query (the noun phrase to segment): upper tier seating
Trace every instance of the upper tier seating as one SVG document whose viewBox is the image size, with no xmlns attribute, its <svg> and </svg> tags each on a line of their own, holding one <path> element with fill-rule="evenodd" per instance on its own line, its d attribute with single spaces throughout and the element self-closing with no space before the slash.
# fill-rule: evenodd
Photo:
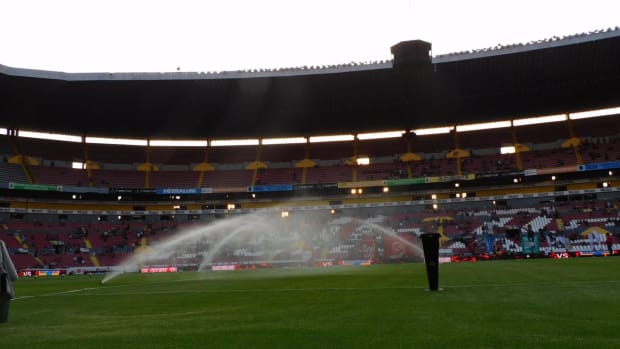
<svg viewBox="0 0 620 349">
<path fill-rule="evenodd" d="M 0 136 L 0 150 L 4 149 L 3 162 L 0 168 L 0 182 L 11 182 L 74 186 L 150 188 L 162 187 L 179 188 L 202 186 L 222 188 L 227 186 L 242 187 L 253 184 L 253 172 L 245 167 L 258 159 L 267 165 L 267 169 L 261 169 L 254 184 L 286 184 L 317 183 L 430 176 L 443 176 L 549 168 L 578 165 L 581 159 L 584 163 L 615 161 L 620 160 L 620 135 L 616 126 L 619 117 L 610 116 L 593 119 L 573 120 L 572 125 L 563 122 L 498 129 L 431 135 L 412 135 L 393 139 L 281 145 L 246 146 L 184 147 L 180 148 L 128 146 L 75 143 Z M 500 154 L 499 147 L 513 143 L 513 137 L 531 149 L 519 154 Z M 34 159 L 39 164 L 23 166 L 6 163 L 19 152 Z M 72 169 L 72 161 L 92 161 L 102 169 L 90 171 Z M 369 157 L 372 165 L 353 168 L 345 165 L 356 155 Z M 577 136 L 584 137 L 578 149 L 562 148 L 562 143 L 571 137 L 571 130 Z M 316 168 L 308 168 L 305 178 L 303 169 L 294 168 L 296 164 L 306 156 L 317 163 Z M 457 147 L 470 151 L 472 156 L 451 160 L 446 156 Z M 409 149 L 423 159 L 409 164 L 400 162 L 400 158 Z M 194 166 L 206 160 L 216 170 L 202 174 Z M 136 168 L 150 161 L 155 171 L 148 174 Z"/>
</svg>

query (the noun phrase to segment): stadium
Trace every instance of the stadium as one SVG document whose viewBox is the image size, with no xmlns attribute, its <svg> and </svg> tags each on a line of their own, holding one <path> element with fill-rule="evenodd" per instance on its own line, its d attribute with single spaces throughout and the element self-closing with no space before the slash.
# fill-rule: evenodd
<svg viewBox="0 0 620 349">
<path fill-rule="evenodd" d="M 124 73 L 67 73 L 0 66 L 0 209 L 1 237 L 19 274 L 9 322 L 2 326 L 12 347 L 27 344 L 51 347 L 193 347 L 211 342 L 217 347 L 440 347 L 579 347 L 586 345 L 615 346 L 619 255 L 620 247 L 620 118 L 620 29 L 614 28 L 533 42 L 434 56 L 431 43 L 421 40 L 401 41 L 389 47 L 393 60 L 323 66 L 214 72 Z M 419 236 L 426 232 L 440 233 L 441 293 L 428 292 Z"/>
</svg>

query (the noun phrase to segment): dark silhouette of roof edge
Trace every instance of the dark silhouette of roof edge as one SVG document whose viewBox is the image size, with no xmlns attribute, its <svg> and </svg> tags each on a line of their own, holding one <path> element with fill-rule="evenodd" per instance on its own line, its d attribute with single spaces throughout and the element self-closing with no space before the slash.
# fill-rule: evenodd
<svg viewBox="0 0 620 349">
<path fill-rule="evenodd" d="M 13 67 L 0 64 L 0 74 L 5 74 L 10 76 L 49 79 L 67 81 L 108 81 L 131 80 L 197 80 L 283 77 L 368 71 L 372 70 L 389 69 L 393 67 L 392 60 L 383 60 L 385 61 L 356 62 L 328 65 L 259 69 L 246 69 L 230 71 L 170 72 L 105 72 L 71 73 L 59 71 L 43 70 Z M 432 63 L 446 63 L 509 54 L 583 43 L 620 36 L 620 27 L 603 29 L 560 37 L 556 36 L 531 42 L 502 45 L 486 48 L 437 55 L 432 57 Z"/>
</svg>

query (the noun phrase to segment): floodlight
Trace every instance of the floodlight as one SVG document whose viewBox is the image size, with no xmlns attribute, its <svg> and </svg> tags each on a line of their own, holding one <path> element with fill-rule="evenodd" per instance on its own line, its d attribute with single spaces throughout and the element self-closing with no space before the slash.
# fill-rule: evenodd
<svg viewBox="0 0 620 349">
<path fill-rule="evenodd" d="M 222 146 L 243 146 L 254 145 L 258 145 L 259 143 L 258 139 L 239 139 L 237 140 L 212 140 L 211 142 L 211 146 L 215 147 Z"/>
<path fill-rule="evenodd" d="M 357 137 L 360 140 L 386 139 L 393 138 L 400 138 L 406 132 L 401 130 L 402 131 L 388 131 L 384 132 L 364 133 L 358 134 Z"/>
<path fill-rule="evenodd" d="M 544 124 L 554 122 L 564 121 L 568 118 L 566 114 L 557 114 L 555 115 L 550 115 L 537 117 L 518 119 L 512 121 L 513 126 L 520 126 L 540 124 Z"/>
<path fill-rule="evenodd" d="M 304 137 L 291 137 L 287 138 L 265 138 L 261 140 L 261 144 L 263 145 L 267 145 L 300 144 L 305 144 L 308 140 Z"/>
<path fill-rule="evenodd" d="M 334 142 L 345 141 L 352 141 L 354 140 L 354 136 L 349 134 L 345 135 L 334 135 L 320 136 L 316 136 L 310 137 L 310 143 Z"/>
<path fill-rule="evenodd" d="M 500 147 L 500 153 L 503 154 L 513 154 L 516 152 L 516 148 L 513 146 L 504 146 Z"/>
<path fill-rule="evenodd" d="M 608 108 L 592 110 L 580 112 L 573 113 L 569 113 L 569 118 L 573 120 L 596 117 L 612 115 L 616 114 L 620 114 L 620 107 L 611 107 L 613 108 Z"/>
<path fill-rule="evenodd" d="M 500 128 L 511 127 L 511 122 L 507 120 L 505 121 L 501 121 L 482 123 L 462 125 L 456 125 L 456 132 L 463 132 L 483 130 Z"/>
<path fill-rule="evenodd" d="M 412 132 L 419 136 L 426 135 L 447 134 L 451 132 L 455 128 L 452 126 L 447 126 L 445 127 L 440 127 L 421 129 L 413 130 Z"/>
<path fill-rule="evenodd" d="M 113 138 L 95 137 L 91 137 L 87 136 L 85 139 L 85 143 L 92 144 L 122 145 L 143 146 L 147 146 L 147 139 L 133 139 Z"/>
<path fill-rule="evenodd" d="M 153 147 L 206 147 L 208 144 L 207 140 L 150 140 L 148 144 Z"/>
<path fill-rule="evenodd" d="M 54 133 L 41 132 L 22 130 L 18 130 L 18 136 L 28 138 L 49 140 L 60 141 L 72 142 L 77 143 L 82 143 L 82 137 L 80 136 L 71 135 Z M 6 134 L 6 132 L 3 133 Z"/>
</svg>

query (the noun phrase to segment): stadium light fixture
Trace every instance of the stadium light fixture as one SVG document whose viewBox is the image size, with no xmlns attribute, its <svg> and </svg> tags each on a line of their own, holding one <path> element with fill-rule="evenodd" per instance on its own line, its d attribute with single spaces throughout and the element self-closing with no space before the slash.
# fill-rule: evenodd
<svg viewBox="0 0 620 349">
<path fill-rule="evenodd" d="M 150 140 L 148 144 L 153 147 L 207 147 L 208 143 L 207 140 Z"/>
<path fill-rule="evenodd" d="M 264 145 L 275 145 L 296 144 L 304 144 L 307 142 L 307 138 L 303 137 L 291 137 L 289 138 L 264 138 L 261 140 L 261 144 Z"/>
<path fill-rule="evenodd" d="M 447 134 L 451 132 L 455 128 L 452 126 L 447 126 L 443 127 L 439 127 L 422 129 L 418 129 L 411 131 L 414 133 L 419 136 L 428 135 Z"/>
<path fill-rule="evenodd" d="M 541 124 L 564 121 L 568 118 L 566 114 L 554 114 L 556 115 L 551 115 L 536 117 L 528 118 L 516 119 L 512 121 L 513 126 L 521 126 Z"/>
<path fill-rule="evenodd" d="M 354 140 L 354 136 L 350 134 L 345 134 L 347 135 L 337 135 L 317 136 L 313 136 L 309 138 L 310 143 L 334 142 L 347 141 L 352 141 Z"/>
<path fill-rule="evenodd" d="M 514 146 L 503 146 L 501 147 L 500 148 L 500 154 L 513 154 L 517 151 L 516 150 Z"/>
<path fill-rule="evenodd" d="M 605 116 L 617 114 L 620 114 L 620 107 L 611 107 L 613 108 L 608 108 L 592 110 L 580 112 L 573 113 L 569 113 L 569 118 L 573 120 L 588 118 Z"/>
<path fill-rule="evenodd" d="M 77 143 L 82 143 L 82 137 L 80 136 L 71 135 L 54 133 L 41 132 L 33 131 L 22 130 L 18 130 L 18 137 L 23 137 L 28 138 L 49 140 L 58 141 L 72 142 Z"/>
<path fill-rule="evenodd" d="M 501 121 L 481 123 L 461 125 L 456 125 L 456 132 L 464 132 L 484 130 L 510 127 L 512 123 L 508 120 L 504 120 L 506 121 Z"/>
<path fill-rule="evenodd" d="M 211 142 L 211 146 L 215 147 L 224 146 L 245 146 L 258 145 L 260 140 L 256 139 L 232 139 L 230 140 L 212 140 Z"/>
<path fill-rule="evenodd" d="M 368 165 L 370 164 L 370 160 L 369 157 L 359 157 L 361 158 L 357 158 L 356 161 L 357 165 Z"/>
<path fill-rule="evenodd" d="M 90 144 L 95 144 L 118 145 L 142 146 L 147 146 L 147 139 L 135 139 L 113 138 L 95 137 L 91 137 L 87 136 L 85 139 L 85 143 Z"/>
<path fill-rule="evenodd" d="M 8 133 L 8 129 L 4 128 L 0 128 L 0 135 L 7 135 Z"/>
<path fill-rule="evenodd" d="M 383 132 L 365 133 L 358 134 L 357 137 L 358 140 L 368 140 L 381 139 L 398 138 L 403 137 L 401 136 L 405 133 L 404 129 L 399 131 L 387 131 Z"/>
</svg>

